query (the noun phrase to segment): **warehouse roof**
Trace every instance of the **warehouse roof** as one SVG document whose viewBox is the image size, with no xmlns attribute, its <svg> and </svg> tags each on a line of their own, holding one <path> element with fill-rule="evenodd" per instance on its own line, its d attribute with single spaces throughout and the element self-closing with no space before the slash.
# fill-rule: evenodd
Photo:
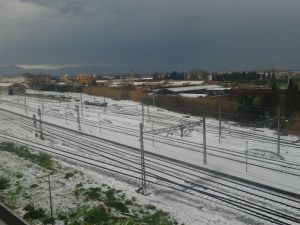
<svg viewBox="0 0 300 225">
<path fill-rule="evenodd" d="M 0 83 L 0 87 L 7 87 L 13 85 L 15 83 Z"/>
<path fill-rule="evenodd" d="M 219 90 L 227 90 L 231 88 L 226 88 L 222 86 L 218 85 L 201 85 L 199 86 L 195 86 L 179 87 L 169 88 L 159 89 L 162 90 L 167 90 L 171 92 L 177 93 L 189 91 L 206 90 L 212 91 Z"/>
</svg>

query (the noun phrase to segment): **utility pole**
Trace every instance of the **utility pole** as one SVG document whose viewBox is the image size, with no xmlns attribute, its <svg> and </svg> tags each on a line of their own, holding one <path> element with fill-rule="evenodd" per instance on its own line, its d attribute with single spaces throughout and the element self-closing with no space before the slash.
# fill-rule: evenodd
<svg viewBox="0 0 300 225">
<path fill-rule="evenodd" d="M 41 110 L 42 109 L 38 108 L 39 123 L 40 135 L 40 139 L 43 140 L 44 140 L 43 134 L 42 121 L 42 117 Z"/>
<path fill-rule="evenodd" d="M 80 117 L 79 110 L 79 106 L 77 105 L 75 106 L 75 110 L 77 113 L 77 118 L 78 126 L 78 130 L 81 131 Z"/>
<path fill-rule="evenodd" d="M 280 156 L 280 106 L 278 103 L 277 111 L 278 115 L 277 114 L 277 118 L 278 116 L 277 121 L 278 119 L 277 124 L 277 156 Z"/>
<path fill-rule="evenodd" d="M 203 116 L 203 160 L 205 166 L 207 163 L 206 147 L 206 126 L 205 113 Z"/>
<path fill-rule="evenodd" d="M 183 122 L 181 122 L 180 128 L 181 138 L 183 138 L 183 133 L 184 129 Z"/>
<path fill-rule="evenodd" d="M 221 141 L 221 105 L 220 96 L 218 97 L 219 103 L 219 145 Z"/>
<path fill-rule="evenodd" d="M 146 177 L 145 166 L 144 149 L 143 131 L 144 124 L 142 123 L 140 123 L 140 142 L 141 158 L 141 187 L 139 189 L 143 195 L 144 193 L 145 195 L 146 189 Z"/>
<path fill-rule="evenodd" d="M 248 172 L 248 141 L 246 141 L 246 172 Z"/>
<path fill-rule="evenodd" d="M 50 205 L 51 219 L 51 224 L 54 225 L 53 209 L 52 200 L 51 186 L 50 175 L 49 173 L 48 177 L 48 181 L 49 193 Z"/>
</svg>

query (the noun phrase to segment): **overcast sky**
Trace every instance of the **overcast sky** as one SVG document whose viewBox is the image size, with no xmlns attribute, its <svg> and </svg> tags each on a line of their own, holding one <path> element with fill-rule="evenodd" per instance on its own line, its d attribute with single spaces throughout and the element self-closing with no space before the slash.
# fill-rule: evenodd
<svg viewBox="0 0 300 225">
<path fill-rule="evenodd" d="M 133 68 L 137 71 L 187 70 L 195 68 L 215 70 L 270 69 L 268 68 L 287 69 L 300 68 L 300 0 L 0 0 L 0 65 L 18 65 L 38 67 L 48 67 L 58 68 L 64 65 L 78 65 L 122 66 L 129 69 Z"/>
</svg>

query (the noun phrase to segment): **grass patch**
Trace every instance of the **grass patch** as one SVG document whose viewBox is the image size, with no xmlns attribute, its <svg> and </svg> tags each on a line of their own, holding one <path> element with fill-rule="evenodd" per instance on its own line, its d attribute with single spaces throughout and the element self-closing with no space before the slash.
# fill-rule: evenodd
<svg viewBox="0 0 300 225">
<path fill-rule="evenodd" d="M 76 173 L 77 172 L 69 172 L 65 174 L 64 179 L 70 180 L 68 179 L 72 177 L 76 174 Z"/>
<path fill-rule="evenodd" d="M 0 149 L 7 152 L 13 153 L 20 157 L 30 161 L 46 169 L 54 171 L 54 162 L 49 155 L 44 153 L 34 154 L 30 152 L 26 146 L 17 147 L 14 143 L 8 142 L 2 142 L 0 145 Z"/>
<path fill-rule="evenodd" d="M 84 221 L 88 223 L 89 224 L 102 224 L 107 222 L 111 219 L 111 215 L 105 210 L 107 209 L 101 208 L 94 208 L 88 211 L 87 211 L 84 217 Z"/>
<path fill-rule="evenodd" d="M 88 201 L 88 200 L 92 200 L 96 201 L 97 200 L 101 200 L 101 188 L 96 188 L 98 187 L 94 188 L 92 187 L 90 188 L 83 193 L 84 197 L 85 195 L 85 200 Z"/>
<path fill-rule="evenodd" d="M 10 180 L 9 179 L 4 177 L 0 177 L 0 190 L 4 190 L 8 188 L 9 186 L 10 188 Z"/>
<path fill-rule="evenodd" d="M 21 179 L 19 178 L 23 178 L 23 175 L 21 173 L 17 173 L 16 176 L 16 178 Z"/>
</svg>

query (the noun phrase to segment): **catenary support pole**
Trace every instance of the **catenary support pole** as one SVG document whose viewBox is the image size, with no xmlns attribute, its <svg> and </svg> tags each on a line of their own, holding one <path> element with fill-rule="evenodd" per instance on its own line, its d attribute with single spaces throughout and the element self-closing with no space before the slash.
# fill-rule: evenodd
<svg viewBox="0 0 300 225">
<path fill-rule="evenodd" d="M 65 108 L 65 113 L 66 123 L 66 125 L 68 121 L 67 114 L 67 108 Z"/>
<path fill-rule="evenodd" d="M 140 143 L 141 159 L 141 185 L 140 190 L 142 194 L 145 194 L 146 190 L 146 179 L 145 164 L 144 151 L 144 147 L 143 130 L 144 124 L 142 123 L 140 123 Z"/>
<path fill-rule="evenodd" d="M 152 123 L 152 142 L 154 148 L 154 127 Z"/>
<path fill-rule="evenodd" d="M 25 92 L 24 105 L 25 103 L 25 114 L 27 115 L 28 114 L 27 107 L 27 96 Z"/>
<path fill-rule="evenodd" d="M 206 122 L 205 115 L 203 115 L 203 162 L 205 166 L 207 163 L 206 147 Z"/>
<path fill-rule="evenodd" d="M 101 125 L 101 119 L 100 110 L 99 113 L 99 124 L 100 134 L 102 130 Z"/>
<path fill-rule="evenodd" d="M 42 109 L 38 108 L 39 123 L 40 138 L 40 139 L 44 140 L 43 134 L 42 121 L 42 117 L 41 110 Z"/>
<path fill-rule="evenodd" d="M 153 87 L 153 107 L 155 107 L 155 92 Z"/>
<path fill-rule="evenodd" d="M 80 96 L 81 110 L 81 115 L 83 118 L 83 102 L 82 95 L 82 91 L 81 89 Z"/>
<path fill-rule="evenodd" d="M 280 153 L 280 105 L 278 105 L 277 110 L 278 115 L 277 116 L 277 154 L 279 157 Z"/>
<path fill-rule="evenodd" d="M 248 172 L 248 141 L 246 141 L 246 172 Z"/>
<path fill-rule="evenodd" d="M 221 104 L 220 97 L 218 98 L 219 104 L 219 145 L 221 141 Z"/>
<path fill-rule="evenodd" d="M 80 117 L 79 108 L 79 107 L 77 104 L 75 107 L 75 110 L 77 114 L 77 120 L 78 126 L 78 130 L 81 131 Z"/>
<path fill-rule="evenodd" d="M 35 133 L 35 136 L 38 137 L 38 133 L 37 122 L 36 114 L 33 114 L 33 121 Z"/>
<path fill-rule="evenodd" d="M 149 108 L 149 96 L 147 93 L 147 117 L 149 121 L 149 115 L 150 117 L 149 113 L 150 115 Z"/>
<path fill-rule="evenodd" d="M 181 122 L 180 129 L 180 133 L 182 139 L 183 137 L 183 133 L 184 129 L 183 122 Z"/>
<path fill-rule="evenodd" d="M 142 99 L 142 122 L 144 125 L 144 104 Z"/>
</svg>

